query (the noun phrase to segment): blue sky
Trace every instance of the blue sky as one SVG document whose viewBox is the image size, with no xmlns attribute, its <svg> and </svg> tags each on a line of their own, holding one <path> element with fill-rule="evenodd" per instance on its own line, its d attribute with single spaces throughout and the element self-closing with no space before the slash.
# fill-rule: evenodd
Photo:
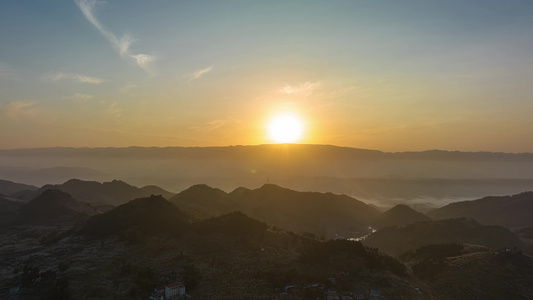
<svg viewBox="0 0 533 300">
<path fill-rule="evenodd" d="M 533 108 L 533 3 L 529 1 L 172 1 L 6 1 L 0 4 L 0 148 L 68 146 L 214 146 L 269 143 L 266 129 L 269 118 L 288 111 L 302 118 L 306 129 L 302 142 L 327 144 L 392 151 L 439 149 L 477 151 L 533 152 L 533 125 L 529 115 Z"/>
</svg>

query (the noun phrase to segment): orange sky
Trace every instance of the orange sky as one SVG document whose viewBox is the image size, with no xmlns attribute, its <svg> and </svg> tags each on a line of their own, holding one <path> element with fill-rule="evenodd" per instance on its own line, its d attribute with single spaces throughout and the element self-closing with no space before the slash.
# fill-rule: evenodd
<svg viewBox="0 0 533 300">
<path fill-rule="evenodd" d="M 433 149 L 474 151 L 533 152 L 533 126 L 530 114 L 533 109 L 533 40 L 524 35 L 525 28 L 533 28 L 533 5 L 523 1 L 444 1 L 437 3 L 407 4 L 396 1 L 284 1 L 262 2 L 225 1 L 221 3 L 179 2 L 148 4 L 143 1 L 113 2 L 77 0 L 50 3 L 10 1 L 4 3 L 0 15 L 0 26 L 10 29 L 0 32 L 0 149 L 57 146 L 90 147 L 157 146 L 221 146 L 271 143 L 267 129 L 269 120 L 282 113 L 297 114 L 305 125 L 301 143 L 327 144 L 390 151 L 412 151 Z"/>
</svg>

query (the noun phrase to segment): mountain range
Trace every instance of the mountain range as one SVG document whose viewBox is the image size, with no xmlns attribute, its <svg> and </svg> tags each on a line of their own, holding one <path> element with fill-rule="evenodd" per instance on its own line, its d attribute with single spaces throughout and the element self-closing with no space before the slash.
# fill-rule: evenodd
<svg viewBox="0 0 533 300">
<path fill-rule="evenodd" d="M 105 211 L 136 198 L 146 197 L 152 195 L 162 195 L 167 198 L 175 194 L 155 186 L 147 186 L 140 188 L 128 184 L 122 181 L 116 180 L 109 182 L 84 181 L 77 179 L 71 179 L 62 184 L 54 185 L 46 185 L 36 190 L 20 191 L 10 196 L 22 201 L 28 201 L 34 198 L 49 189 L 57 189 L 70 194 L 78 201 L 85 203 L 98 210 Z"/>
<path fill-rule="evenodd" d="M 351 236 L 357 236 L 367 232 L 367 228 L 380 213 L 375 208 L 355 199 L 345 195 L 335 195 L 330 193 L 298 192 L 272 184 L 266 184 L 255 190 L 245 188 L 239 188 L 228 194 L 218 189 L 212 188 L 206 185 L 196 185 L 175 195 L 169 201 L 189 212 L 200 217 L 215 216 L 237 210 L 242 212 L 253 218 L 266 222 L 270 225 L 298 232 L 308 232 L 323 236 L 332 237 L 336 235 Z"/>
<path fill-rule="evenodd" d="M 355 237 L 367 234 L 369 225 L 375 228 L 407 224 L 422 221 L 465 217 L 473 219 L 484 225 L 500 225 L 514 230 L 533 225 L 533 221 L 530 217 L 533 213 L 533 193 L 527 192 L 511 196 L 487 197 L 477 200 L 456 202 L 429 212 L 425 215 L 405 205 L 398 205 L 383 213 L 374 206 L 345 195 L 336 195 L 331 193 L 299 192 L 271 184 L 266 184 L 256 189 L 238 188 L 229 193 L 204 184 L 194 185 L 176 194 L 167 191 L 156 186 L 147 186 L 139 188 L 118 180 L 103 183 L 73 179 L 59 185 L 46 185 L 41 188 L 8 182 L 4 185 L 19 187 L 11 190 L 16 192 L 3 200 L 31 201 L 48 189 L 57 189 L 70 194 L 73 198 L 99 212 L 104 212 L 133 199 L 159 195 L 196 217 L 203 219 L 235 211 L 239 211 L 271 225 L 301 233 L 307 232 L 326 237 L 342 236 L 347 237 Z"/>
<path fill-rule="evenodd" d="M 46 185 L 38 190 L 18 191 L 14 195 L 40 194 L 28 201 L 13 201 L 13 196 L 0 198 L 0 214 L 18 216 L 18 220 L 0 233 L 3 276 L 0 280 L 1 286 L 18 286 L 23 288 L 18 297 L 47 296 L 61 298 L 67 293 L 95 298 L 147 298 L 154 288 L 178 280 L 185 282 L 189 294 L 199 298 L 212 298 L 221 293 L 244 299 L 268 296 L 301 299 L 324 297 L 324 292 L 334 290 L 345 297 L 357 295 L 368 298 L 378 290 L 387 298 L 412 299 L 457 299 L 508 295 L 517 299 L 528 299 L 533 269 L 530 257 L 521 253 L 531 253 L 529 244 L 508 229 L 497 225 L 487 225 L 470 218 L 433 220 L 405 205 L 397 205 L 384 212 L 350 196 L 313 192 L 301 192 L 266 183 L 258 189 L 238 188 L 228 193 L 204 184 L 192 186 L 177 194 L 168 193 L 169 202 L 160 194 L 167 192 L 155 186 L 139 188 L 117 180 L 103 183 L 78 180 L 70 180 L 60 185 Z M 520 207 L 525 211 L 529 210 L 527 193 L 486 202 L 480 200 L 477 210 L 494 209 L 494 203 L 513 201 L 511 207 L 497 206 L 503 212 Z M 363 239 L 363 244 L 345 239 L 369 233 L 368 226 L 379 229 Z M 455 243 L 463 248 L 458 251 L 439 251 L 443 243 Z M 95 209 L 94 205 L 104 200 L 110 206 L 107 211 Z M 481 283 L 476 280 L 481 276 L 491 279 Z M 0 291 L 0 296 L 15 299 Z M 410 250 L 410 256 L 400 255 Z"/>
<path fill-rule="evenodd" d="M 16 183 L 11 181 L 5 180 L 1 180 L 0 178 L 0 195 L 9 196 L 22 191 L 34 191 L 38 189 L 39 188 L 31 185 L 29 185 L 20 183 Z"/>
<path fill-rule="evenodd" d="M 149 148 L 140 147 L 120 148 L 57 148 L 0 150 L 0 178 L 41 186 L 46 183 L 59 184 L 72 177 L 87 181 L 108 181 L 114 178 L 119 178 L 137 186 L 156 185 L 171 191 L 181 191 L 195 184 L 204 183 L 229 192 L 239 187 L 255 189 L 266 183 L 272 183 L 295 190 L 336 193 L 349 195 L 361 200 L 384 206 L 391 207 L 397 204 L 424 205 L 429 209 L 462 200 L 478 199 L 487 195 L 510 195 L 533 189 L 533 154 L 438 151 L 389 153 L 380 151 L 321 145 L 307 145 L 286 144 L 280 145 L 235 146 L 225 147 L 185 147 Z"/>
</svg>

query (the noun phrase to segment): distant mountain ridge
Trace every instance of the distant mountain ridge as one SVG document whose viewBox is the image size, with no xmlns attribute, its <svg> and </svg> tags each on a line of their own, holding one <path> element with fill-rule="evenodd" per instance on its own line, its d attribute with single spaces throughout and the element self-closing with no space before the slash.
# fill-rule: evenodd
<svg viewBox="0 0 533 300">
<path fill-rule="evenodd" d="M 416 158 L 433 159 L 489 160 L 498 159 L 503 160 L 526 159 L 533 160 L 533 153 L 514 153 L 479 151 L 475 152 L 465 151 L 431 150 L 396 152 L 386 152 L 378 150 L 356 148 L 319 144 L 263 144 L 261 145 L 244 145 L 209 147 L 141 147 L 137 146 L 125 147 L 83 147 L 79 148 L 69 147 L 10 149 L 0 150 L 0 155 L 15 156 L 30 156 L 38 154 L 44 156 L 77 156 L 82 155 L 86 157 L 106 155 L 112 157 L 116 156 L 121 157 L 127 156 L 132 157 L 151 157 L 155 155 L 161 157 L 168 157 L 185 156 L 193 158 L 208 157 L 215 153 L 228 156 L 239 155 L 245 156 L 256 155 L 256 151 L 276 151 L 282 148 L 305 152 L 313 156 L 327 156 L 339 158 L 358 156 L 362 158 L 389 157 L 398 157 L 408 159 Z"/>
<path fill-rule="evenodd" d="M 5 180 L 1 180 L 0 178 L 0 195 L 9 196 L 21 191 L 31 190 L 33 191 L 38 189 L 39 188 L 31 185 L 29 185 L 20 183 L 16 183 L 11 181 Z"/>
<path fill-rule="evenodd" d="M 40 185 L 47 183 L 61 184 L 67 179 L 56 176 L 51 179 L 50 174 L 57 173 L 57 166 L 69 166 L 71 174 L 80 175 L 67 177 L 103 182 L 118 178 L 138 186 L 154 184 L 168 190 L 179 191 L 198 183 L 204 183 L 229 192 L 241 186 L 253 189 L 270 182 L 290 189 L 352 195 L 359 199 L 382 201 L 384 206 L 398 204 L 393 200 L 402 199 L 416 201 L 427 199 L 450 202 L 460 200 L 480 198 L 486 195 L 515 194 L 533 188 L 533 153 L 517 153 L 465 152 L 433 150 L 418 152 L 389 152 L 324 145 L 284 144 L 214 147 L 139 147 L 117 148 L 55 148 L 0 150 L 0 166 L 10 165 L 25 169 L 51 170 L 55 172 L 36 173 L 21 181 L 24 170 L 0 168 L 0 178 Z"/>
<path fill-rule="evenodd" d="M 85 181 L 77 179 L 71 179 L 60 185 L 45 185 L 38 190 L 24 193 L 20 195 L 20 199 L 28 201 L 43 192 L 49 189 L 57 189 L 69 193 L 77 200 L 89 204 L 94 208 L 104 211 L 116 206 L 123 204 L 133 199 L 149 196 L 153 194 L 160 194 L 167 198 L 174 194 L 155 186 L 148 186 L 141 188 L 136 187 L 119 180 L 115 180 L 108 182 Z"/>
</svg>

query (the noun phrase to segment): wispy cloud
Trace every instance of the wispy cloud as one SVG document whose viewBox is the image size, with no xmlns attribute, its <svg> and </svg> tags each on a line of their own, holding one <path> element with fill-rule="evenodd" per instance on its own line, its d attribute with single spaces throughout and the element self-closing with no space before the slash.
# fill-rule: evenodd
<svg viewBox="0 0 533 300">
<path fill-rule="evenodd" d="M 119 38 L 114 34 L 106 29 L 95 16 L 94 11 L 95 7 L 103 2 L 95 0 L 75 0 L 75 2 L 78 6 L 83 14 L 90 23 L 97 28 L 100 33 L 109 41 L 122 58 L 130 58 L 134 60 L 140 68 L 152 75 L 153 71 L 151 64 L 155 59 L 154 55 L 142 54 L 135 54 L 130 51 L 130 46 L 136 40 L 127 34 Z"/>
<path fill-rule="evenodd" d="M 123 109 L 119 108 L 117 103 L 115 102 L 114 102 L 110 104 L 106 110 L 107 113 L 115 118 L 120 118 L 122 117 Z"/>
<path fill-rule="evenodd" d="M 54 81 L 67 80 L 74 80 L 82 83 L 99 84 L 105 81 L 101 78 L 92 77 L 80 74 L 67 73 L 61 72 L 56 72 L 54 73 L 49 73 L 44 75 L 44 78 Z"/>
<path fill-rule="evenodd" d="M 34 106 L 35 104 L 34 102 L 20 101 L 16 101 L 10 103 L 5 106 L 0 106 L 0 115 L 8 118 L 12 120 L 17 122 L 22 121 L 36 117 L 37 112 Z"/>
<path fill-rule="evenodd" d="M 203 132 L 208 132 L 213 131 L 220 128 L 228 125 L 229 124 L 238 123 L 242 122 L 234 118 L 229 118 L 227 119 L 218 119 L 210 121 L 205 125 L 203 126 L 199 126 L 191 127 L 189 128 L 195 131 L 205 133 Z"/>
<path fill-rule="evenodd" d="M 361 89 L 361 87 L 359 86 L 353 85 L 350 85 L 343 87 L 332 90 L 323 94 L 324 97 L 333 98 L 345 96 L 350 94 Z"/>
<path fill-rule="evenodd" d="M 85 94 L 79 93 L 75 93 L 75 94 L 71 96 L 66 96 L 62 98 L 66 100 L 82 101 L 86 101 L 91 99 L 94 98 L 94 95 Z"/>
<path fill-rule="evenodd" d="M 126 93 L 130 91 L 132 89 L 136 88 L 137 86 L 136 84 L 130 83 L 131 84 L 127 84 L 123 86 L 119 89 L 120 91 Z"/>
<path fill-rule="evenodd" d="M 320 82 L 312 82 L 306 81 L 308 82 L 301 83 L 297 85 L 291 85 L 287 84 L 282 88 L 279 91 L 285 94 L 299 96 L 307 97 L 311 95 L 313 92 L 315 90 L 321 85 Z"/>
<path fill-rule="evenodd" d="M 187 82 L 190 82 L 197 79 L 201 77 L 205 74 L 209 72 L 214 68 L 212 67 L 207 67 L 209 68 L 202 69 L 186 75 L 187 79 L 188 78 Z"/>
</svg>

